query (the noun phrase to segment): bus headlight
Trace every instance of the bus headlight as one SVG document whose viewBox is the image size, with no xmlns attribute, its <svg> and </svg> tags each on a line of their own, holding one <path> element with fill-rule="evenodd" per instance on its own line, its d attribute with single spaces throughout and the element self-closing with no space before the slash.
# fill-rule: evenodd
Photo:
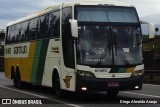
<svg viewBox="0 0 160 107">
<path fill-rule="evenodd" d="M 143 74 L 145 72 L 142 70 L 137 70 L 139 71 L 134 71 L 132 72 L 132 76 L 139 76 Z"/>
<path fill-rule="evenodd" d="M 77 73 L 79 75 L 89 77 L 95 77 L 95 76 L 92 72 L 88 71 L 84 71 L 78 70 Z"/>
</svg>

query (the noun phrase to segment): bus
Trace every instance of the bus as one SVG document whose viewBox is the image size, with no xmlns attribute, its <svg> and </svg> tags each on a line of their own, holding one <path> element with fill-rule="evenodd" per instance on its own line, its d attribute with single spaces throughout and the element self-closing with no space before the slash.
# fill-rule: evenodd
<svg viewBox="0 0 160 107">
<path fill-rule="evenodd" d="M 64 91 L 79 92 L 89 92 L 106 91 L 108 95 L 117 95 L 119 91 L 132 90 L 141 90 L 142 86 L 143 69 L 144 69 L 142 50 L 142 39 L 141 24 L 146 22 L 140 21 L 135 6 L 121 2 L 97 0 L 90 0 L 88 1 L 80 1 L 64 3 L 59 5 L 51 6 L 20 19 L 9 23 L 6 31 L 4 56 L 5 64 L 5 76 L 10 79 L 12 79 L 15 87 L 22 88 L 28 83 L 50 87 L 52 87 L 56 96 L 62 96 Z M 149 29 L 149 37 L 154 38 L 154 26 L 152 23 L 148 23 Z"/>
</svg>

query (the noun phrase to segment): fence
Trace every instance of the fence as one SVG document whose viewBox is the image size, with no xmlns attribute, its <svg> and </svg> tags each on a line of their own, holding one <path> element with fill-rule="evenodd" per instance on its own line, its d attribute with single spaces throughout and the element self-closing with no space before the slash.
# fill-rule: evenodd
<svg viewBox="0 0 160 107">
<path fill-rule="evenodd" d="M 144 51 L 143 55 L 144 61 L 144 66 L 145 70 L 144 75 L 144 83 L 149 83 L 160 84 L 160 55 L 159 57 L 160 51 L 152 50 L 149 51 Z"/>
</svg>

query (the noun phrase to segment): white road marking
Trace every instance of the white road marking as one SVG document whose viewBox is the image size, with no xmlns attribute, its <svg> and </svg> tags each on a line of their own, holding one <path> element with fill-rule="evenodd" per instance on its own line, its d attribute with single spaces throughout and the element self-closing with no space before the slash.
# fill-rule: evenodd
<svg viewBox="0 0 160 107">
<path fill-rule="evenodd" d="M 142 84 L 144 85 L 148 85 L 153 86 L 160 87 L 160 85 L 148 84 Z"/>
<path fill-rule="evenodd" d="M 62 101 L 54 99 L 51 99 L 47 97 L 40 95 L 31 93 L 24 91 L 11 88 L 0 85 L 1 88 L 3 88 L 14 91 L 26 94 L 34 96 L 41 98 L 46 98 L 47 100 L 54 101 L 58 103 L 66 104 L 66 105 L 74 107 L 84 107 L 79 105 L 69 103 Z"/>
<path fill-rule="evenodd" d="M 150 97 L 156 98 L 160 98 L 160 96 L 150 95 L 146 94 L 142 94 L 131 92 L 123 92 L 123 93 L 135 95 L 145 96 Z"/>
<path fill-rule="evenodd" d="M 26 94 L 34 96 L 41 98 L 49 98 L 44 96 L 43 96 L 31 93 L 20 90 L 15 89 L 7 87 L 0 85 L 1 88 L 3 88 L 14 91 Z"/>
</svg>

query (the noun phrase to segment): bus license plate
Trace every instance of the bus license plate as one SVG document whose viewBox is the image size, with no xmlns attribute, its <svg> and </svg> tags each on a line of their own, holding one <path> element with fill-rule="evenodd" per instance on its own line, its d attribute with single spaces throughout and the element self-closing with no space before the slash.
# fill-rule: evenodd
<svg viewBox="0 0 160 107">
<path fill-rule="evenodd" d="M 108 82 L 108 87 L 119 87 L 119 82 Z"/>
</svg>

